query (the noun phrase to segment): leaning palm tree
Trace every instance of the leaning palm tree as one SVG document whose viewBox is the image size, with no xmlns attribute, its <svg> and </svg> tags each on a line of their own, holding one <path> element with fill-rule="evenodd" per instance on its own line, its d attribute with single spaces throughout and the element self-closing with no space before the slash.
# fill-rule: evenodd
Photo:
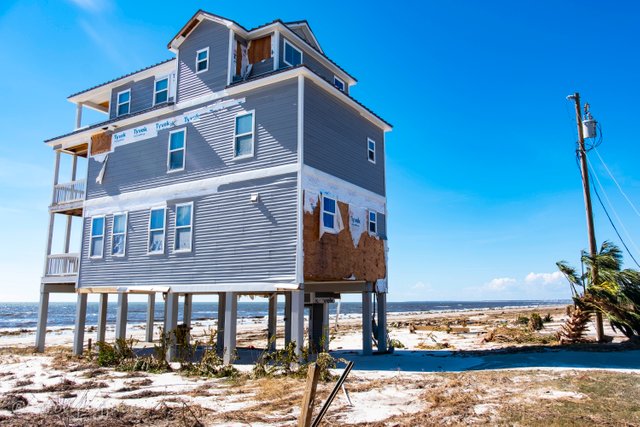
<svg viewBox="0 0 640 427">
<path fill-rule="evenodd" d="M 584 313 L 592 314 L 598 312 L 607 317 L 614 330 L 619 330 L 631 339 L 640 336 L 640 272 L 632 269 L 622 269 L 622 253 L 618 247 L 609 242 L 605 241 L 597 255 L 593 257 L 583 251 L 581 259 L 586 268 L 584 273 L 578 275 L 575 269 L 563 261 L 556 263 L 559 269 L 569 281 L 575 306 Z M 592 266 L 597 271 L 596 280 L 592 280 Z M 586 316 L 587 322 L 590 316 Z"/>
</svg>

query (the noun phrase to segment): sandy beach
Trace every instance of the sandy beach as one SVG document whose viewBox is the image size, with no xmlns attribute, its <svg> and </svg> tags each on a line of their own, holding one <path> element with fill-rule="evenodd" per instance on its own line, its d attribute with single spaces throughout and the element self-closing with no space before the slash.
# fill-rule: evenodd
<svg viewBox="0 0 640 427">
<path fill-rule="evenodd" d="M 640 423 L 640 414 L 635 406 L 618 402 L 617 396 L 626 395 L 626 401 L 637 401 L 640 395 L 637 383 L 640 378 L 640 348 L 607 327 L 606 334 L 612 338 L 610 343 L 560 346 L 554 336 L 566 317 L 565 306 L 434 313 L 389 313 L 389 333 L 396 345 L 394 354 L 363 357 L 359 353 L 361 338 L 359 315 L 340 316 L 338 324 L 332 315 L 330 352 L 333 356 L 353 361 L 355 365 L 345 384 L 346 393 L 340 391 L 324 420 L 325 425 L 380 425 L 505 424 L 536 425 L 544 422 L 551 425 L 596 423 L 606 425 Z M 178 372 L 156 374 L 144 372 L 123 372 L 98 366 L 95 360 L 72 357 L 70 350 L 73 335 L 71 328 L 54 328 L 48 333 L 46 354 L 32 353 L 33 332 L 0 330 L 0 422 L 4 425 L 246 425 L 296 425 L 305 384 L 304 379 L 280 377 L 254 379 L 251 374 L 253 363 L 266 344 L 266 318 L 242 319 L 238 327 L 239 357 L 235 365 L 241 374 L 230 380 L 185 376 Z M 543 329 L 534 332 L 516 320 L 535 312 L 547 318 Z M 203 339 L 215 321 L 194 321 L 192 339 Z M 317 406 L 324 402 L 335 382 L 319 384 Z M 135 339 L 143 339 L 142 325 L 131 325 L 128 333 Z M 86 337 L 95 341 L 95 332 L 89 328 Z M 113 341 L 113 324 L 106 338 Z M 615 413 L 608 410 L 614 403 L 618 406 Z M 136 348 L 144 347 L 146 343 L 138 342 Z M 281 347 L 283 331 L 279 331 Z"/>
</svg>

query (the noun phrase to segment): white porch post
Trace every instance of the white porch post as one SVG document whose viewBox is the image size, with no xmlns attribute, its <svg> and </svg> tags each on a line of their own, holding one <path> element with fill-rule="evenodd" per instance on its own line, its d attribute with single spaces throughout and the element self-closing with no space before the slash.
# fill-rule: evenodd
<svg viewBox="0 0 640 427">
<path fill-rule="evenodd" d="M 304 344 L 304 290 L 297 290 L 295 291 L 291 291 L 291 322 L 290 320 L 291 328 L 291 340 L 296 343 L 296 354 L 301 354 Z"/>
<path fill-rule="evenodd" d="M 97 332 L 97 342 L 104 342 L 106 335 L 106 327 L 108 304 L 108 293 L 101 293 L 99 299 L 98 319 Z"/>
<path fill-rule="evenodd" d="M 126 339 L 127 320 L 128 310 L 128 294 L 124 293 L 118 293 L 118 302 L 116 322 L 116 339 Z"/>
<path fill-rule="evenodd" d="M 69 253 L 70 245 L 70 240 L 73 215 L 66 215 L 66 227 L 65 234 L 64 249 L 64 253 Z M 77 155 L 73 155 L 72 158 L 71 181 L 75 181 L 76 177 L 77 167 Z"/>
<path fill-rule="evenodd" d="M 82 103 L 77 103 L 76 106 L 76 116 L 75 129 L 77 129 L 81 128 L 82 119 L 83 105 Z"/>
<path fill-rule="evenodd" d="M 367 291 L 363 291 L 362 296 L 362 339 L 363 343 L 362 348 L 362 355 L 372 355 L 372 309 L 371 292 Z"/>
<path fill-rule="evenodd" d="M 224 334 L 225 324 L 226 302 L 225 293 L 218 293 L 217 318 L 216 350 L 218 355 L 222 355 L 224 350 Z"/>
<path fill-rule="evenodd" d="M 386 293 L 381 292 L 376 294 L 377 296 L 378 320 L 378 333 L 377 337 L 378 345 L 378 351 L 383 352 L 387 352 L 387 324 Z"/>
<path fill-rule="evenodd" d="M 167 341 L 168 348 L 167 349 L 167 361 L 172 361 L 176 355 L 176 331 L 178 316 L 178 311 L 179 303 L 178 299 L 179 295 L 170 291 L 167 295 L 165 304 L 166 306 L 166 311 L 164 327 L 164 331 Z"/>
<path fill-rule="evenodd" d="M 48 314 L 49 296 L 49 292 L 45 290 L 44 286 L 41 287 L 40 297 L 38 317 L 38 322 L 36 334 L 36 349 L 39 353 L 44 351 L 46 333 Z"/>
<path fill-rule="evenodd" d="M 145 338 L 146 342 L 153 342 L 154 323 L 155 309 L 155 297 L 156 297 L 155 293 L 150 293 L 148 296 L 148 301 L 146 321 Z"/>
<path fill-rule="evenodd" d="M 234 355 L 236 348 L 237 313 L 238 294 L 234 292 L 227 292 L 225 295 L 225 313 L 224 346 L 223 360 L 224 364 L 232 364 Z"/>
<path fill-rule="evenodd" d="M 192 299 L 193 295 L 191 294 L 185 294 L 184 296 L 183 315 L 183 323 L 188 327 L 190 327 L 191 323 L 192 313 Z"/>
<path fill-rule="evenodd" d="M 48 259 L 49 255 L 51 255 L 54 229 L 55 217 L 55 213 L 49 213 L 49 219 L 48 234 L 46 247 L 45 260 L 43 272 L 43 276 L 47 275 Z M 55 151 L 54 170 L 52 187 L 51 204 L 55 204 L 56 188 L 57 183 L 58 185 L 60 162 L 60 151 Z"/>
<path fill-rule="evenodd" d="M 275 351 L 276 347 L 276 339 L 277 317 L 277 302 L 278 294 L 274 293 L 269 296 L 268 314 L 268 318 L 267 351 Z"/>
<path fill-rule="evenodd" d="M 73 353 L 76 355 L 81 355 L 83 351 L 84 336 L 86 319 L 87 299 L 88 295 L 85 293 L 78 293 L 77 296 L 76 317 L 75 322 L 75 329 L 74 336 Z"/>
</svg>

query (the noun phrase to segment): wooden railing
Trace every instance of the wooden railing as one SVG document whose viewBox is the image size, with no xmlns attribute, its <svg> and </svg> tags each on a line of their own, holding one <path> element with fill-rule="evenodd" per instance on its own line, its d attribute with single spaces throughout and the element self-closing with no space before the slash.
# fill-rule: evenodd
<svg viewBox="0 0 640 427">
<path fill-rule="evenodd" d="M 47 265 L 46 276 L 60 276 L 75 275 L 78 273 L 79 261 L 79 254 L 71 253 L 64 254 L 52 254 L 47 257 Z"/>
<path fill-rule="evenodd" d="M 76 180 L 74 181 L 60 184 L 56 184 L 54 188 L 54 193 L 53 204 L 56 205 L 70 202 L 79 201 L 84 199 L 86 184 L 86 180 Z"/>
</svg>

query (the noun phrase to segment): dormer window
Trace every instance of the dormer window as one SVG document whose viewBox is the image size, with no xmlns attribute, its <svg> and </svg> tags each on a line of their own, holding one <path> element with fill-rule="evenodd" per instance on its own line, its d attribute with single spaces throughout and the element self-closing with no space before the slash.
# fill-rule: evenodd
<svg viewBox="0 0 640 427">
<path fill-rule="evenodd" d="M 208 70 L 209 50 L 208 46 L 207 48 L 199 50 L 196 53 L 196 74 L 199 73 L 204 72 Z"/>
<path fill-rule="evenodd" d="M 166 75 L 165 77 L 157 78 L 154 84 L 154 105 L 160 104 L 168 101 L 169 78 Z"/>
<path fill-rule="evenodd" d="M 339 89 L 339 90 L 344 92 L 345 88 L 345 82 L 336 76 L 334 76 L 334 86 Z"/>
<path fill-rule="evenodd" d="M 129 114 L 130 110 L 130 101 L 131 93 L 130 88 L 128 90 L 117 93 L 117 99 L 116 116 L 120 116 L 124 115 Z"/>
<path fill-rule="evenodd" d="M 298 65 L 302 63 L 302 51 L 295 47 L 286 40 L 284 42 L 284 63 L 290 66 L 294 66 Z"/>
</svg>

